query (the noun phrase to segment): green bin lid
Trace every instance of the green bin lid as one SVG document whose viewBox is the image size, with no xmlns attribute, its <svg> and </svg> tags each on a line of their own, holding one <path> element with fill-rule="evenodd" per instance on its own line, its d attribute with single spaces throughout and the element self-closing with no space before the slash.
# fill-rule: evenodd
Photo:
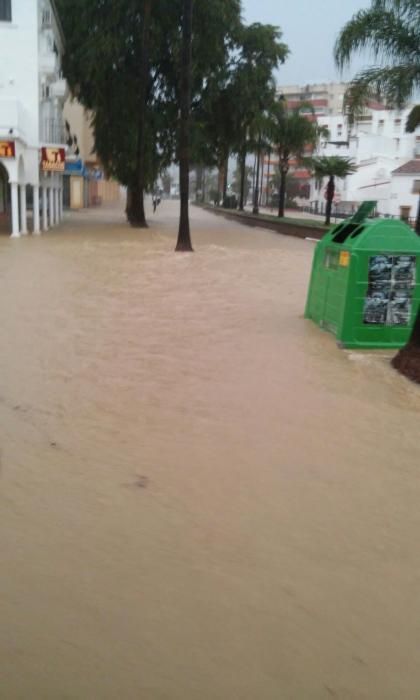
<svg viewBox="0 0 420 700">
<path fill-rule="evenodd" d="M 377 204 L 377 201 L 364 201 L 356 212 L 351 218 L 350 221 L 353 223 L 360 223 L 364 221 L 375 208 Z"/>
</svg>

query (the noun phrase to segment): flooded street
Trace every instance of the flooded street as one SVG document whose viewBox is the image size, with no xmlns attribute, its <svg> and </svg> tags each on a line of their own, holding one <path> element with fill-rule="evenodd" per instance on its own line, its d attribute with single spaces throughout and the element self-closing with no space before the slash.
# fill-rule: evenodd
<svg viewBox="0 0 420 700">
<path fill-rule="evenodd" d="M 196 254 L 174 254 L 178 203 L 162 202 L 148 232 L 127 228 L 121 211 L 105 209 L 70 215 L 62 226 L 46 235 L 15 240 L 0 236 L 0 450 L 0 700 L 270 700 L 339 699 L 418 700 L 420 691 L 420 390 L 390 369 L 386 353 L 345 352 L 302 316 L 314 244 L 247 227 L 192 209 L 192 233 Z"/>
</svg>

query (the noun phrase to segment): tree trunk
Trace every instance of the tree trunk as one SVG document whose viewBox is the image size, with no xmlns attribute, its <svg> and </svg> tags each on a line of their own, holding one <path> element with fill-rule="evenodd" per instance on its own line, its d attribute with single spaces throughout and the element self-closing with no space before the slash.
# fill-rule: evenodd
<svg viewBox="0 0 420 700">
<path fill-rule="evenodd" d="M 410 340 L 406 346 L 399 351 L 397 355 L 393 358 L 392 363 L 393 367 L 403 375 L 415 382 L 420 384 L 420 309 L 419 309 L 413 329 Z"/>
<path fill-rule="evenodd" d="M 178 238 L 175 251 L 192 251 L 189 220 L 189 175 L 190 141 L 189 134 L 190 122 L 192 56 L 192 28 L 193 0 L 183 0 L 182 47 L 181 83 L 180 96 L 180 105 L 181 111 L 179 137 L 180 167 L 180 216 Z"/>
<path fill-rule="evenodd" d="M 253 210 L 253 214 L 259 214 L 259 190 L 260 168 L 260 163 L 261 141 L 261 137 L 259 140 L 257 158 L 257 165 L 255 181 L 254 200 Z"/>
<path fill-rule="evenodd" d="M 128 217 L 130 224 L 134 227 L 147 228 L 144 206 L 145 166 L 145 135 L 146 113 L 147 89 L 149 70 L 150 21 L 151 15 L 152 0 L 145 0 L 144 5 L 141 47 L 140 72 L 139 97 L 139 110 L 137 142 L 137 186 L 133 188 Z"/>
<path fill-rule="evenodd" d="M 280 166 L 280 177 L 279 200 L 279 209 L 278 214 L 279 218 L 283 218 L 285 214 L 285 206 L 286 190 L 287 170 L 286 170 Z"/>
<path fill-rule="evenodd" d="M 259 206 L 261 207 L 263 203 L 262 198 L 263 200 L 264 184 L 264 153 L 262 153 L 261 156 L 261 176 L 260 189 L 259 202 Z"/>
<path fill-rule="evenodd" d="M 225 175 L 225 165 L 223 162 L 218 168 L 217 194 L 218 201 L 217 203 L 219 206 L 221 202 L 223 206 L 223 186 Z"/>
<path fill-rule="evenodd" d="M 256 169 L 257 163 L 257 157 L 255 153 L 254 155 L 253 173 L 252 178 L 252 190 L 251 194 L 252 198 L 252 204 L 254 200 L 255 184 Z"/>
<path fill-rule="evenodd" d="M 132 189 L 131 187 L 127 187 L 126 203 L 126 207 L 125 211 L 127 218 L 127 220 L 130 224 L 131 210 L 131 206 L 133 194 L 132 193 Z"/>
<path fill-rule="evenodd" d="M 326 195 L 326 212 L 325 225 L 329 225 L 331 221 L 332 204 L 333 202 L 335 191 L 335 185 L 334 176 L 331 175 L 328 182 L 327 186 Z"/>
<path fill-rule="evenodd" d="M 266 200 L 266 206 L 269 206 L 269 201 L 270 181 L 270 172 L 271 148 L 269 148 L 268 153 L 267 177 L 267 181 Z"/>
<path fill-rule="evenodd" d="M 127 195 L 127 205 L 126 212 L 128 221 L 131 226 L 139 228 L 147 228 L 147 223 L 145 218 L 144 201 L 144 192 L 137 183 L 134 187 L 128 188 Z"/>
<path fill-rule="evenodd" d="M 245 190 L 246 168 L 246 151 L 244 150 L 241 155 L 240 164 L 240 171 L 241 175 L 240 186 L 240 195 L 239 208 L 242 212 L 244 210 L 245 200 Z"/>
<path fill-rule="evenodd" d="M 416 219 L 415 230 L 418 235 L 420 235 L 420 193 L 419 196 L 417 212 L 417 216 Z"/>
<path fill-rule="evenodd" d="M 201 165 L 197 165 L 196 168 L 196 188 L 195 197 L 196 201 L 200 201 L 202 200 L 203 178 L 203 166 Z"/>
<path fill-rule="evenodd" d="M 203 203 L 205 202 L 206 188 L 206 183 L 207 185 L 206 178 L 206 170 L 203 166 L 202 177 L 202 192 L 200 200 L 202 204 Z"/>
<path fill-rule="evenodd" d="M 227 156 L 225 162 L 223 170 L 223 174 L 222 195 L 222 203 L 224 207 L 227 194 L 228 182 L 228 170 L 229 156 Z"/>
</svg>

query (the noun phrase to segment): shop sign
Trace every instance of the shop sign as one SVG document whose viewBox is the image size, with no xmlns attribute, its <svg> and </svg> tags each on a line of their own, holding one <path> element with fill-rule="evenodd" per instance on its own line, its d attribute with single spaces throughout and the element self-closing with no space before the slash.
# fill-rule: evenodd
<svg viewBox="0 0 420 700">
<path fill-rule="evenodd" d="M 65 168 L 65 148 L 42 147 L 41 164 L 42 171 L 64 172 Z"/>
<path fill-rule="evenodd" d="M 0 140 L 0 158 L 14 158 L 15 156 L 15 142 L 13 141 L 4 141 Z"/>
</svg>

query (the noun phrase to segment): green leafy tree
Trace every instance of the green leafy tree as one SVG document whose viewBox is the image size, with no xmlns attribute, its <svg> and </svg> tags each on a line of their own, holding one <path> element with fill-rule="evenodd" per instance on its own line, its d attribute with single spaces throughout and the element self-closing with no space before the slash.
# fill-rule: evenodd
<svg viewBox="0 0 420 700">
<path fill-rule="evenodd" d="M 181 69 L 184 5 L 182 0 L 113 0 L 105 3 L 101 0 L 58 0 L 67 41 L 64 69 L 73 93 L 85 107 L 92 111 L 96 150 L 106 171 L 128 187 L 127 216 L 136 225 L 144 225 L 142 191 L 152 187 L 160 173 L 174 160 L 179 162 L 181 155 L 181 121 L 179 107 L 181 103 Z M 199 110 L 205 88 L 224 67 L 234 44 L 234 36 L 240 23 L 240 0 L 212 0 L 211 6 L 206 0 L 195 0 L 192 39 L 191 101 L 192 106 L 191 143 L 194 148 L 195 113 Z"/>
<path fill-rule="evenodd" d="M 351 159 L 334 156 L 323 156 L 321 157 L 315 157 L 308 159 L 307 164 L 311 169 L 317 181 L 321 187 L 324 178 L 328 178 L 326 190 L 326 213 L 325 224 L 329 226 L 331 218 L 332 205 L 335 193 L 335 178 L 343 179 L 357 170 L 357 167 Z"/>
<path fill-rule="evenodd" d="M 285 99 L 280 99 L 272 105 L 270 116 L 270 134 L 272 142 L 276 145 L 279 161 L 280 182 L 279 187 L 279 204 L 278 217 L 284 217 L 287 176 L 289 171 L 291 158 L 302 160 L 306 146 L 316 146 L 321 136 L 328 137 L 328 130 L 324 127 L 320 127 L 315 120 L 309 119 L 315 115 L 311 104 L 305 103 L 294 109 L 289 110 Z"/>
<path fill-rule="evenodd" d="M 157 50 L 162 38 L 157 30 L 159 23 L 155 5 L 149 0 L 114 0 L 105 4 L 102 0 L 57 0 L 66 38 L 66 51 L 64 59 L 64 71 L 73 93 L 82 104 L 93 113 L 95 148 L 107 172 L 128 187 L 127 216 L 132 225 L 145 226 L 143 191 L 155 182 L 159 169 L 170 161 L 171 147 L 163 141 L 169 136 L 157 104 L 159 100 L 156 91 L 157 72 L 151 73 L 151 61 L 156 65 Z"/>
<path fill-rule="evenodd" d="M 356 12 L 339 34 L 334 51 L 336 63 L 341 70 L 349 64 L 353 56 L 363 50 L 369 50 L 378 64 L 360 71 L 354 78 L 346 95 L 346 103 L 350 111 L 356 113 L 362 109 L 370 97 L 384 98 L 390 104 L 401 106 L 420 88 L 420 0 L 371 0 L 371 7 Z M 411 114 L 407 123 L 408 130 L 413 131 L 420 123 L 420 112 L 418 106 Z"/>
<path fill-rule="evenodd" d="M 286 59 L 289 53 L 288 46 L 281 41 L 282 34 L 280 29 L 272 25 L 264 25 L 257 23 L 247 26 L 243 26 L 240 33 L 239 42 L 240 47 L 237 55 L 233 79 L 236 98 L 236 141 L 235 148 L 241 170 L 241 189 L 239 199 L 239 208 L 243 211 L 245 196 L 246 160 L 248 153 L 258 151 L 259 155 L 264 144 L 266 119 L 264 115 L 275 98 L 275 86 L 274 72 Z"/>
</svg>

